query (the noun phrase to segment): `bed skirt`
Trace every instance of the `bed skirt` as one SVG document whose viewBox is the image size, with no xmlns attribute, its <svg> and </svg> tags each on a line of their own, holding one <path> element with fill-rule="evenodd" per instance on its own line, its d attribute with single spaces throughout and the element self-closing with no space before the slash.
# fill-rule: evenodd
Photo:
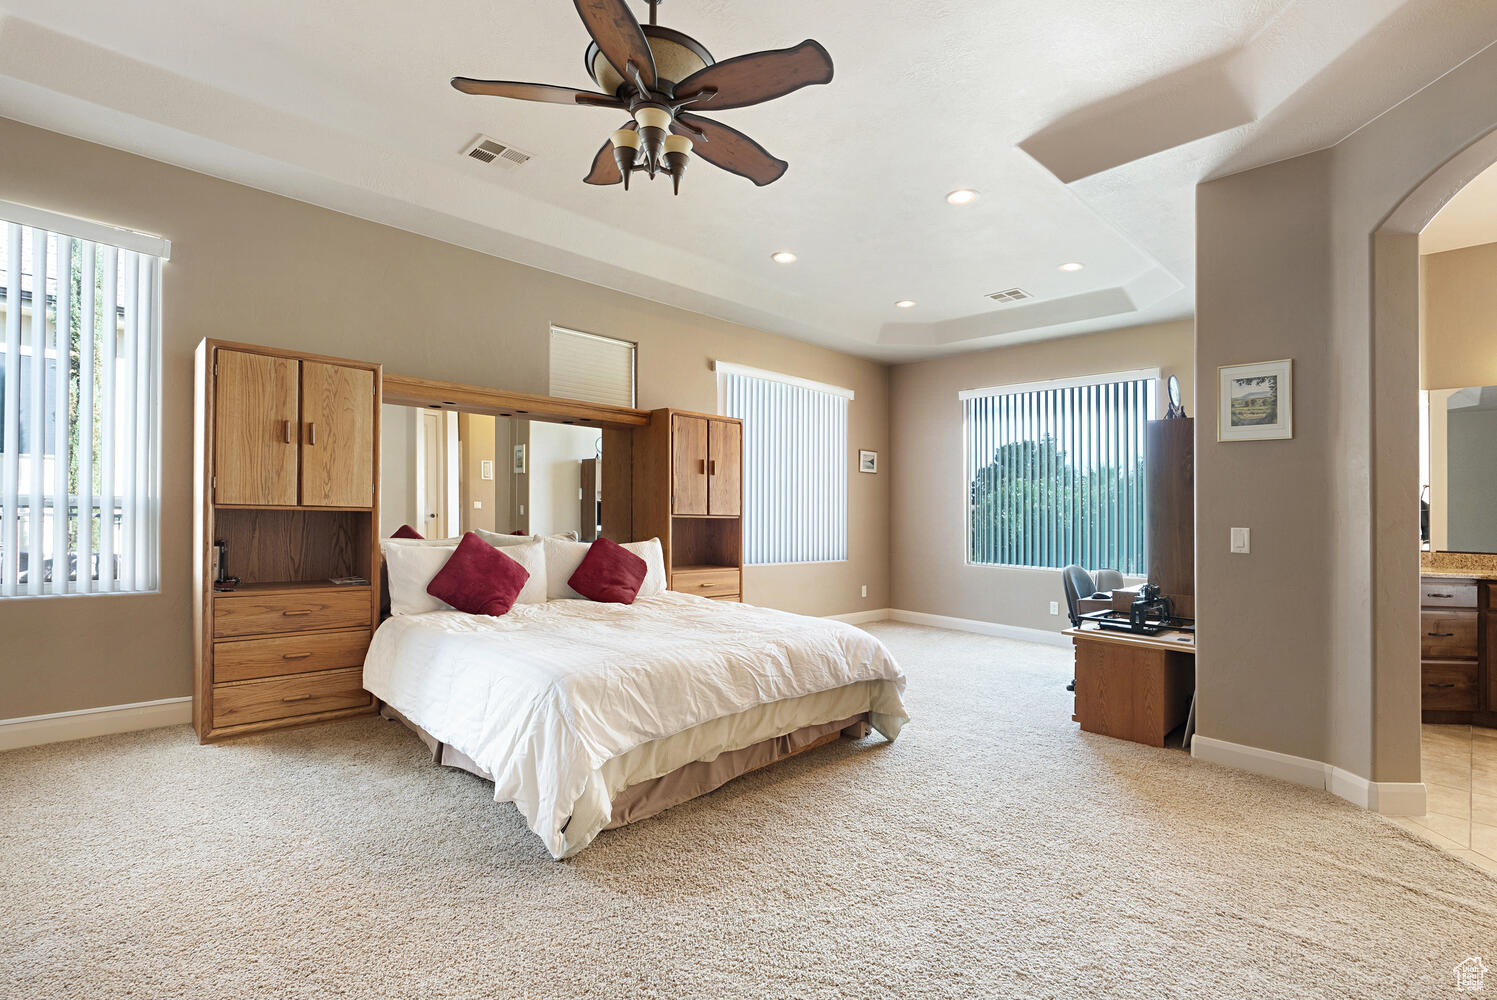
<svg viewBox="0 0 1497 1000">
<path fill-rule="evenodd" d="M 735 778 L 842 737 L 859 740 L 870 733 L 869 713 L 865 712 L 844 719 L 805 727 L 734 750 L 724 751 L 711 760 L 694 761 L 658 777 L 629 785 L 612 800 L 612 818 L 603 829 L 612 829 L 653 816 L 669 808 L 717 789 Z M 450 745 L 441 742 L 386 703 L 381 703 L 380 714 L 385 718 L 403 723 L 425 743 L 435 763 L 464 770 L 492 782 L 492 776 L 468 756 Z"/>
</svg>

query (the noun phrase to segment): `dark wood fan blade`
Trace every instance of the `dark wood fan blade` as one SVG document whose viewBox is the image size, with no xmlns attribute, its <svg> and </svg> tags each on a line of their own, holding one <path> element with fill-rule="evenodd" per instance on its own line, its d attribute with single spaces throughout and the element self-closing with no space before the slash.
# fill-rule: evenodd
<svg viewBox="0 0 1497 1000">
<path fill-rule="evenodd" d="M 626 0 L 574 0 L 575 7 L 587 30 L 607 60 L 622 77 L 633 82 L 627 70 L 629 63 L 633 63 L 646 87 L 656 87 L 656 70 L 651 49 L 637 20 L 629 9 Z"/>
<path fill-rule="evenodd" d="M 702 159 L 716 166 L 749 179 L 759 186 L 767 185 L 779 179 L 788 168 L 788 163 L 773 156 L 755 141 L 731 127 L 691 114 L 678 114 L 678 119 L 706 136 L 707 142 L 694 145 L 692 152 Z"/>
<path fill-rule="evenodd" d="M 456 89 L 467 94 L 502 97 L 529 101 L 619 108 L 624 107 L 619 100 L 609 95 L 557 86 L 517 82 L 480 80 L 463 77 L 454 77 L 450 84 Z"/>
<path fill-rule="evenodd" d="M 681 99 L 708 87 L 717 89 L 716 95 L 691 104 L 692 111 L 715 111 L 754 105 L 778 98 L 810 85 L 829 83 L 833 77 L 833 67 L 830 55 L 821 44 L 813 40 L 808 40 L 791 48 L 747 54 L 722 61 L 694 73 L 676 87 L 676 96 Z"/>
<path fill-rule="evenodd" d="M 595 156 L 591 169 L 584 179 L 584 183 L 596 185 L 609 185 L 621 183 L 622 179 L 613 151 L 612 139 L 604 143 Z M 637 126 L 632 121 L 621 127 L 633 130 Z"/>
</svg>

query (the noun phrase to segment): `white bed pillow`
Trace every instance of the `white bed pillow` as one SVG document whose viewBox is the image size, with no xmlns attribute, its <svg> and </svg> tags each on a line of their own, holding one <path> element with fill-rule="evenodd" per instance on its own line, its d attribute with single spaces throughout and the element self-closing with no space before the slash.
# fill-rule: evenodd
<svg viewBox="0 0 1497 1000">
<path fill-rule="evenodd" d="M 532 541 L 538 541 L 546 537 L 564 540 L 577 541 L 578 537 L 577 532 L 569 531 L 548 536 L 532 535 L 518 535 L 498 533 L 482 529 L 474 529 L 475 533 L 479 535 L 483 540 L 496 547 L 502 547 L 523 544 Z"/>
<path fill-rule="evenodd" d="M 591 543 L 572 541 L 551 537 L 542 540 L 546 549 L 547 595 L 549 600 L 586 599 L 570 587 L 568 582 L 587 554 Z M 647 541 L 622 544 L 623 548 L 645 560 L 648 571 L 636 597 L 647 597 L 660 594 L 666 590 L 666 579 L 662 547 L 657 537 Z"/>
<path fill-rule="evenodd" d="M 432 611 L 451 610 L 451 606 L 427 593 L 427 588 L 434 577 L 443 567 L 457 547 L 458 540 L 446 540 L 445 544 L 414 540 L 387 540 L 383 545 L 386 573 L 391 600 L 390 612 L 392 616 L 418 614 Z M 546 554 L 542 543 L 526 539 L 524 543 L 505 547 L 504 554 L 519 563 L 530 574 L 514 604 L 540 604 L 547 600 Z"/>
</svg>

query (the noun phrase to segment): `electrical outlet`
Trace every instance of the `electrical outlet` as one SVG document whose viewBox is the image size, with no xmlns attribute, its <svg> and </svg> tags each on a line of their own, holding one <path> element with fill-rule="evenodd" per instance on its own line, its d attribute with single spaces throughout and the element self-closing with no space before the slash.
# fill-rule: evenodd
<svg viewBox="0 0 1497 1000">
<path fill-rule="evenodd" d="M 1059 614 L 1059 605 L 1057 601 L 1051 601 L 1049 604 L 1049 614 L 1054 616 Z"/>
<path fill-rule="evenodd" d="M 1246 527 L 1231 527 L 1230 532 L 1230 552 L 1236 554 L 1250 554 L 1250 529 Z"/>
<path fill-rule="evenodd" d="M 519 516 L 525 516 L 525 505 L 521 504 L 519 507 Z"/>
<path fill-rule="evenodd" d="M 868 594 L 867 589 L 868 591 L 867 585 L 861 585 L 861 598 L 867 598 Z"/>
</svg>

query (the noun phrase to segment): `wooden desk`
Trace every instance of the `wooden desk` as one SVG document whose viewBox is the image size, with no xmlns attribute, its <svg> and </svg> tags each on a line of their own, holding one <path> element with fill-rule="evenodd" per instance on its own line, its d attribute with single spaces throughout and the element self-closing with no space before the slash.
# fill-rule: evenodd
<svg viewBox="0 0 1497 1000">
<path fill-rule="evenodd" d="M 1186 720 L 1194 690 L 1195 647 L 1193 634 L 1168 631 L 1153 637 L 1106 631 L 1090 627 L 1066 629 L 1064 634 L 1072 638 L 1075 651 L 1075 720 L 1086 731 L 1162 748 L 1165 736 Z"/>
</svg>

